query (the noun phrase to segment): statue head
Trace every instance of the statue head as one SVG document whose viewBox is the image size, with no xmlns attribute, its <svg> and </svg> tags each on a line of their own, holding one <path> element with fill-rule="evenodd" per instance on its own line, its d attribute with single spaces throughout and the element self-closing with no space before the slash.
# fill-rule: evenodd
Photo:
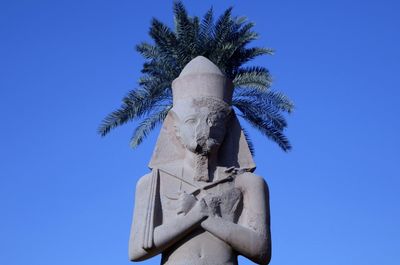
<svg viewBox="0 0 400 265">
<path fill-rule="evenodd" d="M 196 154 L 203 155 L 207 155 L 217 150 L 222 143 L 225 135 L 227 123 L 230 117 L 231 109 L 230 104 L 232 96 L 232 83 L 223 74 L 218 67 L 206 58 L 199 56 L 191 61 L 182 71 L 179 77 L 172 83 L 173 101 L 173 107 L 171 111 L 174 116 L 176 132 L 178 138 L 183 146 L 188 150 Z"/>
<path fill-rule="evenodd" d="M 218 150 L 224 139 L 226 131 L 226 127 L 231 117 L 231 107 L 225 102 L 216 98 L 208 97 L 200 97 L 182 102 L 178 105 L 173 107 L 171 111 L 174 116 L 176 134 L 178 139 L 185 148 L 193 153 L 206 156 L 207 155 Z"/>
<path fill-rule="evenodd" d="M 253 161 L 245 138 L 231 104 L 233 89 L 233 84 L 218 68 L 218 67 L 205 57 L 199 56 L 188 63 L 177 78 L 172 82 L 173 107 L 165 118 L 152 158 L 149 164 L 150 168 L 156 167 L 164 168 L 170 165 L 169 172 L 180 165 L 188 152 L 198 155 L 199 159 L 205 158 L 211 154 L 217 154 L 218 166 L 239 168 L 253 170 L 255 166 Z"/>
</svg>

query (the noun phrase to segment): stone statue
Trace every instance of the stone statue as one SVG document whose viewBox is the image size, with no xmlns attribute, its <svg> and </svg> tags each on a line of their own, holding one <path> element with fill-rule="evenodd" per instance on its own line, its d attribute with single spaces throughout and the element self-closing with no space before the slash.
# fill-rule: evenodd
<svg viewBox="0 0 400 265">
<path fill-rule="evenodd" d="M 137 182 L 133 220 L 129 245 L 129 256 L 132 261 L 141 261 L 162 253 L 162 265 L 231 265 L 238 264 L 237 255 L 243 255 L 258 264 L 269 264 L 271 250 L 268 188 L 263 178 L 253 174 L 255 166 L 246 141 L 236 116 L 231 106 L 233 85 L 213 63 L 204 57 L 199 56 L 191 61 L 172 84 L 173 100 L 173 108 L 169 111 L 162 128 L 150 163 L 151 173 L 144 176 Z"/>
</svg>

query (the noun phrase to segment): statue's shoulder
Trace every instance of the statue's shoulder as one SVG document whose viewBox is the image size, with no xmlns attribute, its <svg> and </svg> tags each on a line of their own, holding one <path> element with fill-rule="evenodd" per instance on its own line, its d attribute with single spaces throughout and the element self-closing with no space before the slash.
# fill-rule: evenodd
<svg viewBox="0 0 400 265">
<path fill-rule="evenodd" d="M 236 176 L 236 183 L 243 188 L 248 189 L 254 189 L 267 187 L 267 184 L 263 177 L 262 177 L 251 172 L 245 172 Z"/>
<path fill-rule="evenodd" d="M 151 172 L 147 174 L 139 178 L 139 179 L 136 184 L 136 189 L 142 189 L 148 185 L 149 185 L 151 180 L 152 172 Z"/>
</svg>

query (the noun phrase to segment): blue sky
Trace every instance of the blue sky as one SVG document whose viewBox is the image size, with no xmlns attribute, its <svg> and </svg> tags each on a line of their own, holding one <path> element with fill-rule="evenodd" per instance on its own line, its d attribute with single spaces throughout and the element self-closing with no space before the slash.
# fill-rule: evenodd
<svg viewBox="0 0 400 265">
<path fill-rule="evenodd" d="M 134 50 L 134 45 L 149 38 L 147 34 L 150 18 L 155 17 L 172 24 L 172 1 L 45 1 L 1 0 L 0 5 L 0 110 L 2 123 L 0 133 L 0 257 L 2 264 L 15 265 L 30 264 L 34 265 L 127 264 L 127 244 L 131 219 L 135 182 L 148 171 L 147 165 L 158 133 L 158 128 L 139 149 L 131 150 L 128 145 L 133 123 L 119 128 L 103 139 L 96 135 L 97 126 L 103 117 L 118 106 L 122 97 L 136 85 L 143 60 Z M 252 63 L 269 68 L 274 78 L 274 89 L 284 92 L 296 103 L 296 110 L 289 118 L 287 134 L 295 148 L 286 154 L 252 129 L 250 133 L 256 147 L 257 173 L 265 178 L 270 185 L 273 251 L 272 265 L 286 264 L 331 265 L 343 264 L 360 265 L 379 264 L 400 265 L 400 163 L 399 80 L 400 62 L 399 2 L 394 0 L 334 1 L 186 1 L 190 14 L 201 15 L 213 4 L 217 15 L 232 4 L 236 15 L 244 15 L 256 23 L 256 30 L 262 35 L 256 44 L 275 48 L 276 55 L 258 59 Z M 158 257 L 141 264 L 158 264 Z M 242 259 L 242 264 L 252 264 Z"/>
</svg>

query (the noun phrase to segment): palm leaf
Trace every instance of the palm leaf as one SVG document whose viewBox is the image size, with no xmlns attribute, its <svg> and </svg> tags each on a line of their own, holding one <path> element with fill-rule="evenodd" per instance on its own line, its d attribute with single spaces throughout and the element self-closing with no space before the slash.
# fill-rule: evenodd
<svg viewBox="0 0 400 265">
<path fill-rule="evenodd" d="M 214 33 L 213 14 L 213 8 L 211 7 L 204 16 L 202 20 L 200 25 L 199 36 L 198 35 L 199 41 L 199 45 L 202 50 L 199 55 L 207 56 L 208 57 L 209 56 L 210 48 L 211 47 L 215 32 Z"/>
<path fill-rule="evenodd" d="M 272 80 L 269 72 L 266 68 L 262 67 L 247 67 L 243 68 L 240 68 L 240 69 L 236 71 L 234 79 L 233 78 L 233 83 L 235 87 L 251 87 L 262 91 L 268 89 L 271 85 Z"/>
<path fill-rule="evenodd" d="M 173 106 L 167 106 L 157 111 L 152 113 L 142 121 L 140 123 L 135 129 L 133 134 L 131 138 L 130 144 L 132 148 L 136 148 L 148 135 L 154 128 L 164 120 L 168 112 L 171 108 Z"/>
<path fill-rule="evenodd" d="M 246 98 L 250 100 L 263 102 L 263 104 L 273 107 L 278 111 L 282 111 L 285 112 L 290 113 L 294 110 L 294 105 L 292 101 L 288 97 L 283 94 L 279 92 L 271 91 L 273 90 L 262 91 L 254 89 L 242 89 L 234 91 L 234 99 L 239 98 Z"/>
<path fill-rule="evenodd" d="M 156 59 L 163 55 L 161 54 L 158 48 L 158 47 L 151 45 L 145 42 L 142 42 L 142 43 L 136 46 L 136 50 L 146 59 Z"/>
<path fill-rule="evenodd" d="M 124 105 L 118 109 L 107 115 L 103 120 L 100 125 L 98 129 L 98 133 L 102 136 L 106 135 L 113 129 L 124 124 L 133 119 L 134 116 L 132 112 L 132 108 L 130 106 Z"/>
<path fill-rule="evenodd" d="M 244 112 L 253 112 L 259 117 L 271 124 L 276 128 L 282 130 L 287 127 L 287 123 L 285 119 L 274 106 L 272 106 L 261 101 L 256 99 L 255 100 L 251 99 L 243 98 L 237 99 L 237 98 L 233 100 L 233 105 L 243 112 L 244 108 L 246 111 Z"/>
<path fill-rule="evenodd" d="M 275 127 L 271 121 L 266 120 L 264 116 L 262 115 L 250 106 L 246 105 L 235 105 L 241 112 L 240 116 L 250 123 L 253 127 L 257 129 L 263 134 L 279 145 L 284 151 L 288 151 L 292 148 L 289 141 L 283 133 L 282 129 Z"/>
<path fill-rule="evenodd" d="M 248 133 L 247 129 L 243 128 L 242 129 L 243 133 L 245 137 L 247 143 L 251 154 L 254 158 L 255 155 L 255 151 L 253 143 Z"/>
<path fill-rule="evenodd" d="M 158 20 L 154 18 L 153 17 L 152 23 L 149 34 L 152 37 L 156 44 L 159 48 L 161 52 L 168 56 L 175 57 L 176 57 L 175 50 L 177 43 L 176 37 L 173 31 L 167 26 Z"/>
<path fill-rule="evenodd" d="M 268 48 L 252 47 L 254 48 L 243 48 L 236 51 L 232 56 L 230 60 L 230 64 L 233 70 L 256 58 L 256 57 L 264 55 L 273 55 L 273 50 Z"/>
</svg>

